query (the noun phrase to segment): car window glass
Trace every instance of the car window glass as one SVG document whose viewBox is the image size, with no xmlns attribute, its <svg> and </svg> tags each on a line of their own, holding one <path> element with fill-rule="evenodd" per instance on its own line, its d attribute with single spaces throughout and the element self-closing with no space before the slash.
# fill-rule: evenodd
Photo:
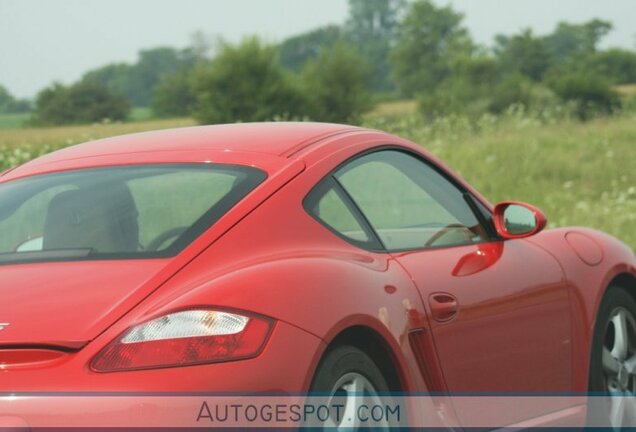
<svg viewBox="0 0 636 432">
<path fill-rule="evenodd" d="M 370 239 L 362 227 L 345 203 L 341 197 L 334 188 L 329 188 L 327 192 L 319 199 L 315 207 L 315 215 L 322 221 L 334 230 L 344 236 L 362 242 L 366 242 Z"/>
<path fill-rule="evenodd" d="M 317 185 L 309 194 L 304 201 L 304 207 L 310 214 L 338 235 L 358 246 L 373 249 L 382 249 L 371 229 L 365 221 L 359 211 L 347 196 L 342 188 L 330 175 Z"/>
<path fill-rule="evenodd" d="M 432 167 L 416 158 L 403 152 L 391 150 L 385 150 L 363 156 L 355 160 L 338 171 L 335 176 L 366 217 L 388 250 L 400 250 L 459 245 L 480 242 L 486 239 L 486 234 L 464 198 L 464 194 Z"/>
<path fill-rule="evenodd" d="M 115 259 L 172 256 L 183 249 L 261 182 L 266 178 L 265 172 L 250 167 L 216 164 L 155 164 L 83 169 L 40 175 L 0 184 L 0 263 L 81 259 Z"/>
<path fill-rule="evenodd" d="M 141 245 L 148 245 L 161 234 L 180 227 L 190 227 L 203 214 L 210 208 L 210 203 L 216 203 L 230 191 L 237 177 L 231 173 L 218 172 L 214 173 L 203 170 L 193 170 L 181 172 L 171 172 L 156 176 L 134 179 L 127 182 L 128 187 L 136 204 L 139 220 L 139 239 Z M 170 240 L 174 241 L 178 236 L 174 236 L 161 246 L 167 246 Z M 171 196 L 170 200 L 164 197 Z"/>
</svg>

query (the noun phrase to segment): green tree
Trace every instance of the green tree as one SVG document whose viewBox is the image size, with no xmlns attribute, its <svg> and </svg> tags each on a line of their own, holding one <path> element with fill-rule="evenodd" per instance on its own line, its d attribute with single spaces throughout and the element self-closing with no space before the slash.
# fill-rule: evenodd
<svg viewBox="0 0 636 432">
<path fill-rule="evenodd" d="M 330 47 L 342 37 L 340 27 L 333 25 L 329 25 L 286 39 L 279 46 L 279 56 L 281 64 L 285 67 L 293 71 L 299 71 L 307 60 L 311 59 L 317 56 L 321 48 L 326 47 Z"/>
<path fill-rule="evenodd" d="M 577 56 L 586 55 L 597 51 L 598 44 L 602 39 L 612 28 L 612 23 L 598 19 L 594 19 L 582 24 L 573 24 L 565 22 L 560 22 L 554 32 L 545 38 L 545 44 L 557 62 L 563 61 L 570 57 Z"/>
<path fill-rule="evenodd" d="M 32 122 L 39 125 L 56 125 L 97 122 L 107 119 L 112 120 L 124 120 L 128 116 L 130 108 L 126 99 L 122 96 L 109 90 L 109 89 L 95 81 L 83 80 L 69 87 L 59 84 L 55 84 L 43 90 L 37 95 Z"/>
<path fill-rule="evenodd" d="M 450 7 L 436 7 L 431 0 L 417 0 L 412 3 L 398 29 L 396 44 L 391 53 L 393 79 L 404 96 L 411 97 L 416 94 L 432 91 L 452 73 L 452 66 L 459 58 L 470 56 L 474 49 L 473 45 L 467 31 L 462 25 L 463 16 L 455 11 Z"/>
<path fill-rule="evenodd" d="M 193 113 L 196 105 L 196 98 L 192 88 L 192 71 L 189 69 L 184 69 L 180 71 L 162 76 L 159 82 L 155 87 L 153 95 L 152 104 L 153 113 L 160 117 L 171 117 L 188 116 Z"/>
<path fill-rule="evenodd" d="M 535 81 L 541 81 L 552 64 L 552 58 L 548 46 L 543 38 L 535 37 L 529 28 L 521 33 L 510 37 L 501 35 L 496 36 L 496 43 L 495 52 L 499 61 L 501 70 L 503 74 L 520 74 L 530 78 Z"/>
<path fill-rule="evenodd" d="M 150 106 L 155 87 L 164 75 L 169 75 L 186 68 L 192 68 L 205 55 L 207 48 L 203 45 L 202 36 L 196 36 L 193 40 L 193 46 L 181 50 L 169 47 L 160 47 L 139 51 L 138 59 L 133 65 L 124 63 L 109 64 L 85 73 L 81 80 L 97 82 L 115 92 L 125 96 L 133 106 Z"/>
<path fill-rule="evenodd" d="M 158 83 L 160 79 L 163 75 L 174 73 L 182 67 L 182 59 L 179 50 L 168 47 L 159 47 L 154 49 L 142 50 L 139 53 L 139 58 L 133 69 L 131 78 L 134 86 L 134 92 L 130 96 L 134 105 L 139 106 L 150 106 L 154 88 Z"/>
<path fill-rule="evenodd" d="M 197 66 L 193 78 L 193 87 L 197 100 L 194 116 L 202 123 L 226 123 L 240 121 L 263 121 L 281 117 L 293 118 L 303 116 L 305 112 L 305 102 L 301 92 L 289 73 L 279 64 L 276 47 L 263 44 L 257 37 L 245 38 L 239 45 L 223 43 L 219 54 L 209 64 Z"/>
<path fill-rule="evenodd" d="M 29 111 L 31 107 L 29 101 L 22 99 L 16 99 L 4 86 L 0 85 L 0 114 L 11 113 L 24 113 Z"/>
<path fill-rule="evenodd" d="M 486 56 L 464 57 L 454 62 L 453 73 L 448 76 L 430 92 L 423 92 L 418 96 L 419 109 L 426 117 L 431 118 L 451 114 L 460 113 L 474 118 L 479 116 L 487 110 L 491 95 L 497 81 L 497 64 L 495 60 Z"/>
<path fill-rule="evenodd" d="M 87 81 L 96 82 L 114 92 L 126 96 L 132 102 L 134 102 L 136 92 L 135 83 L 132 78 L 134 66 L 124 63 L 112 63 L 86 72 L 82 77 L 82 81 Z"/>
<path fill-rule="evenodd" d="M 340 41 L 332 47 L 322 49 L 317 57 L 307 63 L 302 72 L 303 83 L 308 100 L 310 117 L 314 120 L 341 123 L 355 123 L 359 121 L 362 114 L 371 107 L 369 90 L 365 85 L 369 72 L 369 68 L 363 56 L 353 46 Z"/>
<path fill-rule="evenodd" d="M 13 97 L 5 87 L 0 85 L 0 113 L 5 113 L 9 112 L 8 107 L 13 103 L 14 99 Z"/>
<path fill-rule="evenodd" d="M 390 80 L 390 71 L 389 54 L 394 43 L 399 23 L 399 18 L 406 5 L 406 0 L 349 0 L 349 17 L 345 27 L 345 37 L 347 41 L 355 45 L 371 66 L 369 77 L 369 85 L 375 91 L 384 91 L 391 90 L 393 86 Z"/>
</svg>

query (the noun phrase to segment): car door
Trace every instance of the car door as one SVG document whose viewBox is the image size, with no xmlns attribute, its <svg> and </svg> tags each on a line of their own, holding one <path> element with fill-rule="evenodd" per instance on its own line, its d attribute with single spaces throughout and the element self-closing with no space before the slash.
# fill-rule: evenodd
<svg viewBox="0 0 636 432">
<path fill-rule="evenodd" d="M 447 388 L 452 393 L 559 393 L 571 391 L 571 343 L 569 302 L 566 282 L 559 264 L 549 253 L 525 239 L 503 241 L 496 237 L 488 219 L 488 211 L 462 187 L 419 156 L 396 149 L 385 149 L 362 155 L 339 169 L 334 176 L 362 212 L 384 246 L 412 277 L 428 309 L 429 320 Z M 545 410 L 561 410 L 556 399 L 548 408 L 535 404 L 525 404 L 505 413 L 508 424 L 545 414 Z M 472 415 L 481 415 L 468 406 L 455 409 L 463 423 L 470 427 Z"/>
</svg>

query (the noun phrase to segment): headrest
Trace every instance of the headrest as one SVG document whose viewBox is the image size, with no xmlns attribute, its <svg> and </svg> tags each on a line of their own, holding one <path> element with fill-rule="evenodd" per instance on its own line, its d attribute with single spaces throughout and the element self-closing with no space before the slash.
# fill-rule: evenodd
<svg viewBox="0 0 636 432">
<path fill-rule="evenodd" d="M 90 248 L 93 252 L 110 253 L 124 253 L 137 251 L 139 246 L 139 232 L 137 219 L 138 213 L 132 196 L 127 186 L 123 183 L 117 183 L 106 185 L 102 184 L 98 186 L 84 189 L 71 190 L 60 193 L 51 200 L 48 209 L 44 228 L 43 249 L 61 249 Z"/>
</svg>

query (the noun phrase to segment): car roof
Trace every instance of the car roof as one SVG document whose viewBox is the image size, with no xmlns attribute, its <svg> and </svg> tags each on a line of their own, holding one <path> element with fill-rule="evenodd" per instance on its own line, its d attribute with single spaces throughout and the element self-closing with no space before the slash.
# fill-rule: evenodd
<svg viewBox="0 0 636 432">
<path fill-rule="evenodd" d="M 243 162 L 249 164 L 259 161 L 285 158 L 327 137 L 363 129 L 358 127 L 338 124 L 303 122 L 265 122 L 263 123 L 245 123 L 177 128 L 124 135 L 92 141 L 58 150 L 24 164 L 5 177 L 19 177 L 59 169 L 69 169 L 98 161 L 129 161 L 169 159 L 178 153 L 201 154 L 205 153 L 213 156 L 226 155 L 235 163 Z"/>
<path fill-rule="evenodd" d="M 282 156 L 298 147 L 320 138 L 358 129 L 352 126 L 322 123 L 296 122 L 273 122 L 269 123 L 244 123 L 178 128 L 124 135 L 94 141 L 67 148 L 53 154 L 59 159 L 133 152 L 196 150 L 214 150 L 261 153 Z"/>
</svg>

